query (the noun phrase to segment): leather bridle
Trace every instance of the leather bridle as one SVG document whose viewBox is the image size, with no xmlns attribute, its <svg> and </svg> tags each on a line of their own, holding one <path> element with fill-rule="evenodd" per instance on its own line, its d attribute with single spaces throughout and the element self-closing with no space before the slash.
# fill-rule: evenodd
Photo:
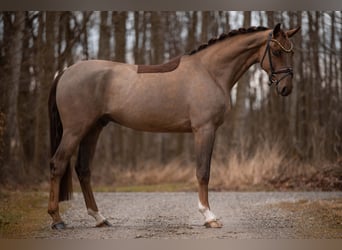
<svg viewBox="0 0 342 250">
<path fill-rule="evenodd" d="M 293 77 L 293 69 L 292 67 L 288 67 L 282 68 L 278 70 L 275 70 L 273 66 L 272 60 L 270 47 L 270 43 L 271 41 L 277 43 L 282 50 L 283 51 L 287 53 L 291 53 L 293 49 L 293 45 L 292 42 L 289 49 L 288 49 L 283 46 L 278 40 L 272 38 L 273 32 L 270 32 L 268 38 L 266 48 L 260 64 L 262 68 L 262 66 L 267 53 L 268 55 L 269 62 L 270 66 L 269 83 L 270 87 L 273 84 L 278 85 L 280 81 L 289 76 Z M 276 76 L 278 74 L 285 74 L 279 79 L 277 79 Z"/>
</svg>

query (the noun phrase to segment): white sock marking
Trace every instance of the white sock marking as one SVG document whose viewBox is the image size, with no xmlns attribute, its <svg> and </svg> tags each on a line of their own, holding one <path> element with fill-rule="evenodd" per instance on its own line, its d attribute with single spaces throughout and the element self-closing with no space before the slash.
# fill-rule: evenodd
<svg viewBox="0 0 342 250">
<path fill-rule="evenodd" d="M 98 225 L 102 223 L 102 222 L 106 220 L 104 216 L 99 212 L 96 212 L 91 209 L 86 210 L 88 211 L 88 214 L 94 218 L 95 218 L 96 222 L 96 225 Z"/>
<path fill-rule="evenodd" d="M 209 210 L 210 209 L 202 205 L 200 201 L 198 201 L 198 205 L 200 213 L 205 217 L 205 222 L 217 221 L 217 217 Z"/>
</svg>

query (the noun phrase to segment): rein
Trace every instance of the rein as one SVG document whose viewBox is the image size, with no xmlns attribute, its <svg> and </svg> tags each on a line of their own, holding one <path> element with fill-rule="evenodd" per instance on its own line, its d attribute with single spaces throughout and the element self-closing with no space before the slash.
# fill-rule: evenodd
<svg viewBox="0 0 342 250">
<path fill-rule="evenodd" d="M 272 32 L 270 32 L 268 38 L 266 48 L 260 64 L 262 66 L 267 53 L 268 55 L 270 66 L 271 73 L 269 75 L 269 85 L 275 84 L 277 86 L 281 80 L 282 80 L 288 76 L 293 76 L 293 68 L 291 67 L 284 68 L 277 70 L 275 70 L 273 66 L 270 48 L 270 43 L 271 41 L 277 43 L 282 50 L 287 53 L 291 53 L 293 48 L 293 44 L 291 42 L 290 48 L 288 49 L 283 46 L 278 40 L 274 39 L 272 39 Z M 278 80 L 276 77 L 277 74 L 286 74 Z"/>
</svg>

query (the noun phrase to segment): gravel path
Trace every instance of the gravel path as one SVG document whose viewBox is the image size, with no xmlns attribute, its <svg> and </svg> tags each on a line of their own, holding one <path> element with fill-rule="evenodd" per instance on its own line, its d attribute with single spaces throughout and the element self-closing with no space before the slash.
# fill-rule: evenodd
<svg viewBox="0 0 342 250">
<path fill-rule="evenodd" d="M 82 194 L 75 192 L 73 200 L 66 203 L 67 209 L 61 216 L 67 224 L 68 229 L 60 231 L 50 230 L 48 223 L 42 231 L 35 233 L 34 237 L 38 238 L 77 239 L 125 239 L 144 238 L 171 239 L 236 238 L 240 239 L 253 238 L 273 239 L 282 238 L 298 238 L 298 232 L 296 216 L 291 212 L 273 205 L 283 202 L 295 202 L 303 200 L 317 200 L 335 198 L 342 198 L 342 192 L 254 192 L 250 193 L 242 192 L 210 192 L 211 207 L 224 226 L 220 229 L 206 229 L 203 225 L 203 219 L 197 208 L 197 192 L 180 192 L 178 193 L 95 193 L 96 199 L 101 212 L 114 226 L 109 228 L 94 228 L 95 220 L 87 215 Z"/>
</svg>

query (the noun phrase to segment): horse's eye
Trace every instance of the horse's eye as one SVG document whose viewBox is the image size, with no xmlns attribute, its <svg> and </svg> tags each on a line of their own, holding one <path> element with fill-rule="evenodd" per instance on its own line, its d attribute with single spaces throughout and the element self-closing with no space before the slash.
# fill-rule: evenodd
<svg viewBox="0 0 342 250">
<path fill-rule="evenodd" d="M 279 57 L 281 56 L 282 52 L 281 50 L 276 50 L 272 52 L 274 56 Z"/>
</svg>

